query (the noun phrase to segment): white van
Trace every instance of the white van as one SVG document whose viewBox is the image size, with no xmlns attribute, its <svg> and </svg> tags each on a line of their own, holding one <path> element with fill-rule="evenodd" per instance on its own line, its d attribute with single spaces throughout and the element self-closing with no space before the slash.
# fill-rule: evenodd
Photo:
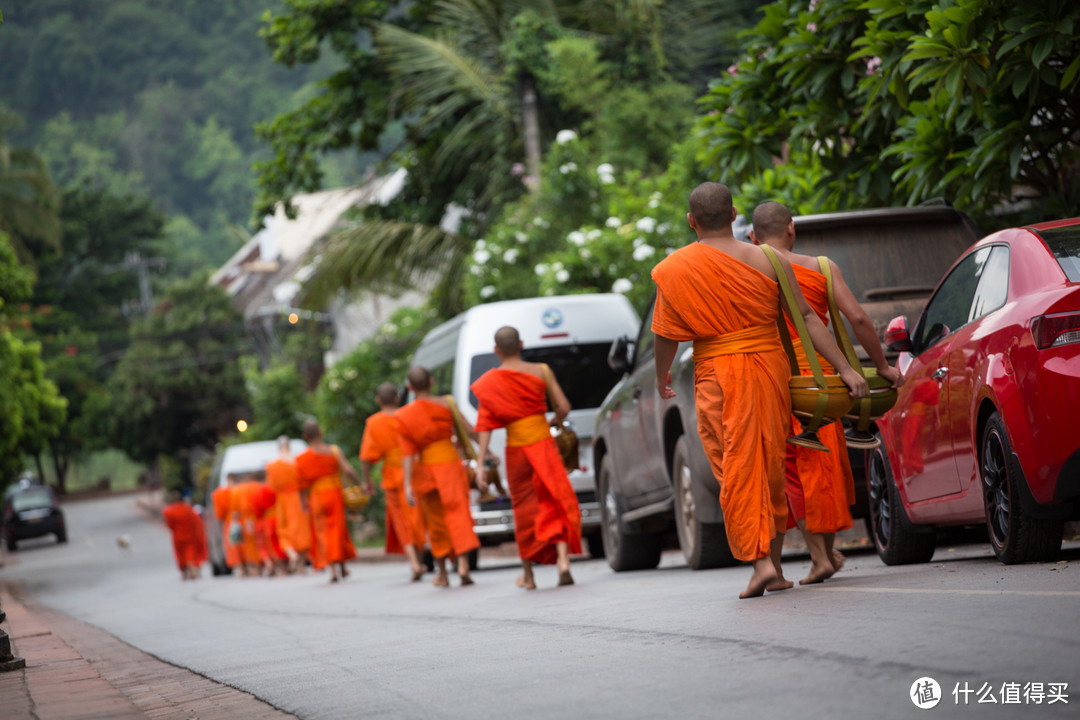
<svg viewBox="0 0 1080 720">
<path fill-rule="evenodd" d="M 637 314 L 624 296 L 617 294 L 582 294 L 503 301 L 476 306 L 430 331 L 417 349 L 411 364 L 428 368 L 433 378 L 433 393 L 441 395 L 452 394 L 465 419 L 474 426 L 478 415 L 478 401 L 468 388 L 480 375 L 499 364 L 493 351 L 495 330 L 505 325 L 516 327 L 524 344 L 523 359 L 549 364 L 572 405 L 569 418 L 580 440 L 580 468 L 568 473 L 581 508 L 583 536 L 593 557 L 603 556 L 599 507 L 596 498 L 591 446 L 596 409 L 621 376 L 608 366 L 607 357 L 613 339 L 635 333 L 640 322 Z M 483 545 L 496 545 L 513 539 L 513 517 L 509 498 L 501 498 L 472 507 L 475 529 Z M 491 451 L 503 459 L 505 429 L 493 433 Z M 479 500 L 475 490 L 472 501 Z"/>
<path fill-rule="evenodd" d="M 231 570 L 225 563 L 222 526 L 213 512 L 212 493 L 219 488 L 227 485 L 227 477 L 231 474 L 250 477 L 259 481 L 265 481 L 265 465 L 279 456 L 277 440 L 244 443 L 230 446 L 219 453 L 211 469 L 203 501 L 203 520 L 207 537 L 209 558 L 214 576 L 230 574 Z M 308 444 L 298 439 L 290 439 L 290 451 L 294 457 L 306 450 Z"/>
</svg>

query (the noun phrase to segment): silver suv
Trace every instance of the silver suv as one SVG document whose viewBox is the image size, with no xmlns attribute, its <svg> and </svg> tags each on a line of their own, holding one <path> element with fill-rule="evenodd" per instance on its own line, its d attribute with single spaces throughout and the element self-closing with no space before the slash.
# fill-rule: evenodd
<svg viewBox="0 0 1080 720">
<path fill-rule="evenodd" d="M 662 548 L 674 530 L 689 567 L 700 569 L 733 564 L 718 500 L 719 488 L 699 440 L 694 406 L 692 344 L 681 344 L 672 367 L 672 386 L 678 397 L 662 401 L 655 388 L 651 304 L 635 341 L 623 336 L 612 344 L 608 363 L 623 376 L 598 410 L 593 449 L 597 497 L 600 502 L 603 541 L 610 566 L 617 571 L 651 568 L 658 564 Z M 957 257 L 979 237 L 976 228 L 962 212 L 943 206 L 885 209 L 796 217 L 796 251 L 805 255 L 827 255 L 839 265 L 845 279 L 874 322 L 879 335 L 893 316 L 918 314 L 939 279 Z M 865 450 L 850 450 L 858 497 L 852 515 L 865 518 Z"/>
</svg>

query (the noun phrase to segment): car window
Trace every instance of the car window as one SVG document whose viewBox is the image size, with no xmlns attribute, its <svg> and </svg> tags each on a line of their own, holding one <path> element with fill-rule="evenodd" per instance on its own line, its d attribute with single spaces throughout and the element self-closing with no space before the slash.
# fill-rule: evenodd
<svg viewBox="0 0 1080 720">
<path fill-rule="evenodd" d="M 1003 306 L 1007 300 L 1009 277 L 1009 263 L 1010 255 L 1009 248 L 1005 246 L 993 246 L 991 250 L 989 257 L 982 269 L 981 276 L 968 317 L 969 322 L 978 319 Z"/>
<path fill-rule="evenodd" d="M 1064 227 L 1038 231 L 1066 275 L 1070 282 L 1080 282 L 1080 226 L 1074 225 Z"/>
<path fill-rule="evenodd" d="M 47 489 L 43 488 L 39 489 L 33 489 L 20 492 L 12 496 L 12 509 L 17 512 L 30 509 L 43 508 L 51 507 L 52 503 L 52 497 Z"/>
<path fill-rule="evenodd" d="M 641 362 L 653 356 L 654 348 L 655 335 L 651 329 L 655 299 L 650 305 L 643 321 L 639 332 L 639 336 L 635 345 L 634 363 L 634 367 L 638 367 Z"/>
<path fill-rule="evenodd" d="M 952 271 L 939 287 L 927 306 L 915 329 L 913 344 L 916 352 L 922 352 L 967 323 L 981 275 L 991 255 L 992 247 L 984 247 L 966 256 Z"/>
</svg>

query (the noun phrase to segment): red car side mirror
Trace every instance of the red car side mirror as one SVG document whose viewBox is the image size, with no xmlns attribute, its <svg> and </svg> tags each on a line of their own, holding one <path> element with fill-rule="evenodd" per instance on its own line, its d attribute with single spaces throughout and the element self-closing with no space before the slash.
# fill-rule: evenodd
<svg viewBox="0 0 1080 720">
<path fill-rule="evenodd" d="M 884 338 L 887 350 L 891 352 L 896 352 L 911 351 L 912 345 L 907 326 L 906 319 L 903 315 L 894 318 L 889 322 L 885 332 Z"/>
</svg>

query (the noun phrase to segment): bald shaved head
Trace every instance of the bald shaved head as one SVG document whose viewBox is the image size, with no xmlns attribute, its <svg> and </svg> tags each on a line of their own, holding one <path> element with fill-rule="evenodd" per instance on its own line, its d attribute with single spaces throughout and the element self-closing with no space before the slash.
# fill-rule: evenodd
<svg viewBox="0 0 1080 720">
<path fill-rule="evenodd" d="M 384 382 L 377 387 L 376 394 L 377 402 L 382 405 L 396 405 L 399 399 L 397 386 L 389 382 Z"/>
<path fill-rule="evenodd" d="M 791 212 L 782 204 L 774 201 L 767 201 L 757 206 L 753 213 L 752 220 L 753 229 L 758 239 L 762 242 L 779 239 L 783 237 L 792 220 Z"/>
<path fill-rule="evenodd" d="M 310 443 L 321 438 L 322 435 L 321 428 L 317 420 L 313 418 L 309 418 L 302 423 L 301 436 L 306 442 Z"/>
<path fill-rule="evenodd" d="M 412 389 L 417 392 L 421 392 L 429 390 L 431 385 L 431 376 L 429 371 L 425 368 L 421 366 L 414 366 L 409 369 L 407 375 L 407 380 Z"/>
<path fill-rule="evenodd" d="M 730 228 L 732 221 L 733 202 L 731 193 L 726 185 L 716 182 L 705 182 L 696 187 L 691 193 L 689 199 L 689 211 L 698 227 L 702 230 L 708 231 L 725 230 Z"/>
<path fill-rule="evenodd" d="M 519 333 L 516 328 L 509 326 L 505 326 L 496 331 L 494 338 L 496 348 L 503 357 L 511 357 L 519 355 L 521 351 L 521 342 Z"/>
</svg>

